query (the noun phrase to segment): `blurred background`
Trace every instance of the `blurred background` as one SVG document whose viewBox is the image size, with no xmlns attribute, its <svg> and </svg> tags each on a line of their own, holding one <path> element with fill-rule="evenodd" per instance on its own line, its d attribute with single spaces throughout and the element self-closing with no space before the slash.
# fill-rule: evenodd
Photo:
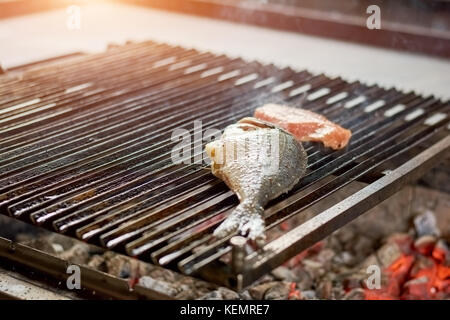
<svg viewBox="0 0 450 320">
<path fill-rule="evenodd" d="M 358 79 L 368 83 L 374 83 L 449 98 L 448 85 L 450 78 L 450 2 L 433 0 L 348 0 L 344 1 L 318 0 L 96 0 L 0 0 L 0 63 L 3 69 L 71 53 L 103 51 L 109 44 L 151 39 L 251 59 L 323 73 L 333 76 L 342 76 L 348 80 Z M 375 4 L 379 9 L 380 29 L 369 28 L 367 24 L 374 22 L 374 12 L 368 9 Z"/>
</svg>

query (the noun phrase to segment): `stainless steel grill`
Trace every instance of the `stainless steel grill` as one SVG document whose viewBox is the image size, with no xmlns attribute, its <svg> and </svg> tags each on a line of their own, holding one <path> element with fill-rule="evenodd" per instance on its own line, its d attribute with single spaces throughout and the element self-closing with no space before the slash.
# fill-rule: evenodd
<svg viewBox="0 0 450 320">
<path fill-rule="evenodd" d="M 448 110 L 450 105 L 432 96 L 426 97 L 334 78 L 268 65 L 152 42 L 143 42 L 111 47 L 105 53 L 70 56 L 54 61 L 9 71 L 0 77 L 0 212 L 16 218 L 166 267 L 232 287 L 243 287 L 399 190 L 404 184 L 416 179 L 437 162 L 450 145 Z M 368 183 L 363 189 L 266 244 L 263 250 L 251 252 L 243 258 L 230 259 L 231 252 L 243 249 L 229 243 L 232 236 L 222 239 L 214 239 L 211 232 L 237 204 L 237 198 L 225 185 L 200 165 L 173 164 L 170 151 L 179 143 L 171 140 L 173 128 L 184 128 L 194 133 L 194 120 L 202 120 L 203 138 L 195 136 L 191 143 L 193 158 L 203 152 L 194 143 L 204 144 L 205 130 L 212 128 L 221 129 L 245 116 L 251 115 L 254 108 L 266 102 L 280 102 L 313 110 L 352 130 L 353 138 L 345 151 L 326 150 L 312 144 L 305 143 L 308 154 L 308 173 L 292 191 L 271 203 L 265 211 L 267 231 L 274 230 L 282 223 L 356 180 Z"/>
</svg>

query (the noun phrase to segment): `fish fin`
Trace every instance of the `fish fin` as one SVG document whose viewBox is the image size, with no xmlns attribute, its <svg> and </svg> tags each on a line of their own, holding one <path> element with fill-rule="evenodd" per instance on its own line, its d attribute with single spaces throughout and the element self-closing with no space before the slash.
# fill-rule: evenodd
<svg viewBox="0 0 450 320">
<path fill-rule="evenodd" d="M 245 117 L 238 121 L 238 124 L 242 124 L 242 125 L 246 124 L 254 126 L 258 128 L 273 128 L 277 127 L 275 125 L 259 119 L 252 117 Z"/>
<path fill-rule="evenodd" d="M 292 134 L 278 125 L 270 122 L 252 117 L 245 117 L 238 121 L 238 125 L 246 125 L 246 124 L 254 127 L 255 128 L 277 129 L 285 133 L 285 134 L 292 135 Z"/>
</svg>

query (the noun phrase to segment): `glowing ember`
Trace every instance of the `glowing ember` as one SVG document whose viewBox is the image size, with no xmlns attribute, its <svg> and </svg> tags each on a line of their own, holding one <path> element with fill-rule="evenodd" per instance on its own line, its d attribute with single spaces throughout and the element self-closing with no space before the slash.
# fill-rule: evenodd
<svg viewBox="0 0 450 320">
<path fill-rule="evenodd" d="M 311 255 L 316 254 L 323 248 L 324 244 L 323 242 L 317 242 L 312 246 L 295 256 L 285 263 L 284 266 L 292 268 L 293 267 L 297 266 L 302 260 Z"/>
<path fill-rule="evenodd" d="M 428 242 L 422 245 L 424 242 L 416 242 L 416 245 L 411 248 L 404 246 L 402 248 L 403 254 L 383 271 L 388 275 L 386 284 L 381 289 L 375 290 L 365 289 L 365 298 L 370 300 L 409 299 L 440 299 L 450 293 L 450 268 L 448 264 L 449 251 L 444 245 L 435 244 L 435 242 Z M 412 267 L 419 264 L 419 269 Z"/>
<path fill-rule="evenodd" d="M 288 299 L 295 299 L 299 300 L 301 299 L 301 295 L 300 291 L 296 289 L 296 285 L 298 285 L 294 282 L 292 282 L 290 286 L 290 290 L 288 295 Z"/>
</svg>

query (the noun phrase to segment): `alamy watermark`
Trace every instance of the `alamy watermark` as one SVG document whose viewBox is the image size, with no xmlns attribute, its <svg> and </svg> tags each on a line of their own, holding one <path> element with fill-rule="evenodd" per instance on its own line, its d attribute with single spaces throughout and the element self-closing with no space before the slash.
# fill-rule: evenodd
<svg viewBox="0 0 450 320">
<path fill-rule="evenodd" d="M 376 29 L 378 30 L 381 29 L 381 10 L 379 6 L 377 5 L 371 5 L 367 7 L 366 13 L 371 15 L 366 19 L 366 24 L 367 28 L 371 30 Z"/>
<path fill-rule="evenodd" d="M 69 265 L 67 268 L 66 273 L 71 275 L 67 278 L 66 283 L 66 285 L 69 290 L 73 290 L 75 289 L 80 290 L 81 288 L 81 271 L 79 266 L 75 265 Z"/>
<path fill-rule="evenodd" d="M 69 30 L 77 30 L 81 29 L 81 10 L 80 6 L 75 5 L 71 5 L 67 7 L 66 12 L 67 13 L 66 26 Z"/>
<path fill-rule="evenodd" d="M 365 283 L 367 288 L 373 290 L 377 289 L 381 289 L 381 270 L 379 266 L 377 265 L 369 265 L 366 270 L 366 273 L 370 275 L 369 276 L 365 281 Z"/>
</svg>

